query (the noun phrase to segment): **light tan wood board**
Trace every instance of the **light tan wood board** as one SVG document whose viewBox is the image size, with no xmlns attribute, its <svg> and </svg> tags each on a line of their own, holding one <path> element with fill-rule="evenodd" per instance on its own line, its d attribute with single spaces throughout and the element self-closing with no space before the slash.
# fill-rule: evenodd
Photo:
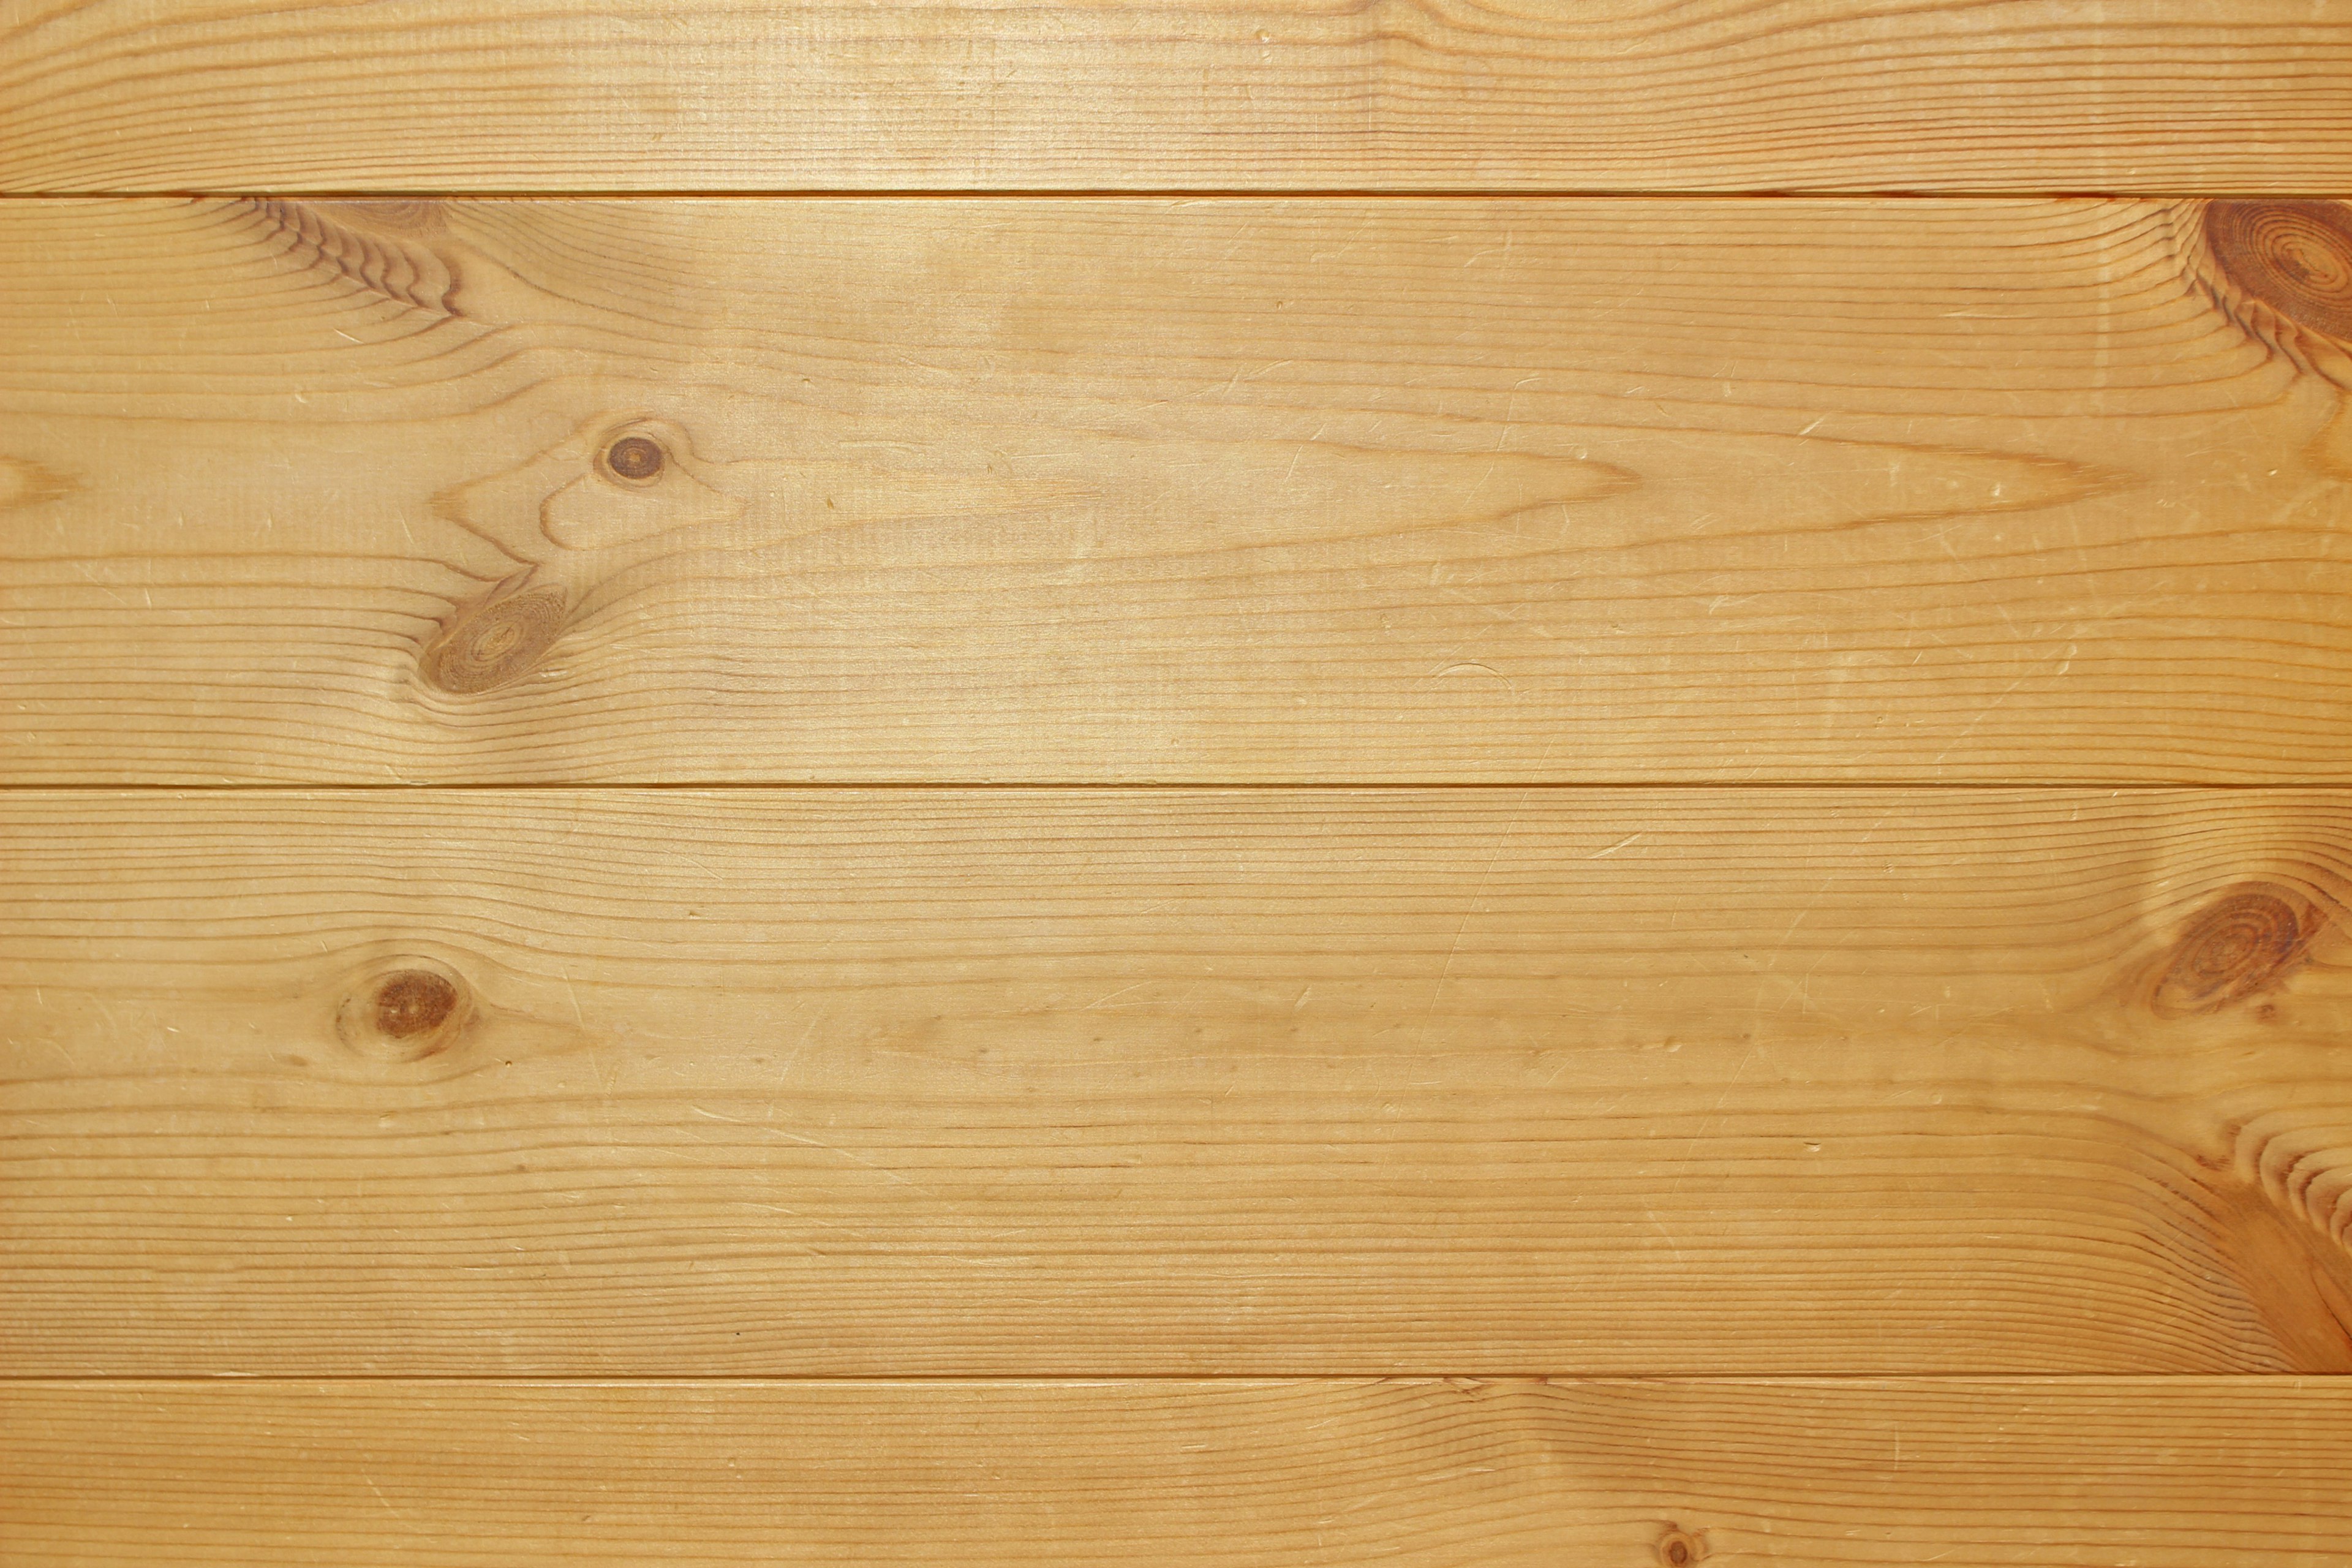
<svg viewBox="0 0 2352 1568">
<path fill-rule="evenodd" d="M 2340 1458 L 2352 1442 L 2352 1382 L 2267 1379 L 2024 1382 L 1444 1381 L 513 1384 L 343 1383 L 0 1384 L 0 1549 L 16 1568 L 103 1563 L 506 1568 L 518 1562 L 600 1563 L 1360 1564 L 1710 1568 L 1778 1563 L 1811 1568 L 2340 1565 L 2352 1519 Z"/>
<path fill-rule="evenodd" d="M 2037 190 L 2214 194 L 2342 189 L 2352 168 L 2352 127 L 2341 86 L 2352 66 L 2352 11 L 2337 0 L 2112 0 L 2097 5 L 1969 0 L 1287 0 L 1284 3 L 796 4 L 775 0 L 411 0 L 359 5 L 232 0 L 198 6 L 137 0 L 18 0 L 0 16 L 0 190 L 575 191 L 898 188 Z"/>
<path fill-rule="evenodd" d="M 7 1153 L 0 1198 L 0 1361 L 18 1373 L 1023 1373 L 2352 1371 L 2352 948 L 2345 934 L 2352 795 L 2290 792 L 1718 791 L 898 791 L 10 792 L 0 803 L 0 1016 Z"/>
<path fill-rule="evenodd" d="M 2333 202 L 1111 201 L 315 204 L 229 201 L 24 202 L 0 209 L 0 773 L 17 782 L 1946 780 L 1995 782 L 2337 781 L 2352 773 L 2352 210 Z"/>
</svg>

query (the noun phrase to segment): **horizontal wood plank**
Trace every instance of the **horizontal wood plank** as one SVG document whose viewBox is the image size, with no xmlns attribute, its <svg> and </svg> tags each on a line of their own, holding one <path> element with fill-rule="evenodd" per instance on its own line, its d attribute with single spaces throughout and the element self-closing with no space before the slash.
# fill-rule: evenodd
<svg viewBox="0 0 2352 1568">
<path fill-rule="evenodd" d="M 1622 781 L 2334 782 L 2352 777 L 2352 420 L 2339 416 L 2352 376 L 2352 208 L 2330 203 L 1458 202 L 30 203 L 0 210 L 0 774 L 16 782 Z"/>
<path fill-rule="evenodd" d="M 1241 6 L 1205 0 L 891 5 L 753 0 L 421 0 L 357 5 L 240 0 L 160 7 L 147 0 L 17 0 L 0 20 L 0 189 L 504 191 L 924 188 L 1824 189 L 2274 193 L 2340 188 L 2352 169 L 2352 126 L 2341 89 L 2352 63 L 2352 14 L 2334 0 L 2137 0 L 2084 6 L 2031 0 L 1808 0 L 1804 5 L 1634 0 L 1290 0 Z"/>
<path fill-rule="evenodd" d="M 0 1363 L 18 1373 L 871 1373 L 2352 1371 L 2352 795 L 2323 792 L 1667 791 L 895 791 L 11 792 L 0 798 Z"/>
<path fill-rule="evenodd" d="M 241 1563 L 483 1568 L 530 1563 L 1354 1564 L 1718 1568 L 1748 1563 L 1959 1568 L 2210 1568 L 2218 1563 L 2340 1565 L 2352 1519 L 2342 1459 L 2352 1447 L 2352 1380 L 2230 1380 L 1965 1382 L 1503 1381 L 661 1384 L 0 1383 L 0 1550 L 15 1568 Z"/>
</svg>

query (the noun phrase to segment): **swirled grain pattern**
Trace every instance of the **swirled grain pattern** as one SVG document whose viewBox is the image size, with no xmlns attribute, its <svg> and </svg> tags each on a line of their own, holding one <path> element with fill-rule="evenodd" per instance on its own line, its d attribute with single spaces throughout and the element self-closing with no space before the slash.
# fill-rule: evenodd
<svg viewBox="0 0 2352 1568">
<path fill-rule="evenodd" d="M 279 244 L 296 264 L 337 277 L 386 300 L 441 318 L 457 315 L 456 269 L 423 238 L 439 230 L 438 202 L 322 203 L 261 197 L 238 205 Z"/>
</svg>

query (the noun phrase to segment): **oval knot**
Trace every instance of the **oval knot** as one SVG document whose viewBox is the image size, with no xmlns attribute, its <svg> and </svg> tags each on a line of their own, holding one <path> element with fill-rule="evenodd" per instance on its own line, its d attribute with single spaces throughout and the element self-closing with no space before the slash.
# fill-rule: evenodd
<svg viewBox="0 0 2352 1568">
<path fill-rule="evenodd" d="M 2274 892 L 2249 890 L 2226 897 L 2200 914 L 2178 942 L 2157 983 L 2153 1000 L 2158 1012 L 2173 1016 L 2210 1013 L 2269 989 L 2287 975 L 2300 960 L 2316 922 L 2287 899 Z"/>
<path fill-rule="evenodd" d="M 478 693 L 509 684 L 527 673 L 563 631 L 568 605 L 565 590 L 553 586 L 522 591 L 489 602 L 448 627 L 425 650 L 419 664 L 424 678 L 436 689 L 457 694 Z"/>
</svg>

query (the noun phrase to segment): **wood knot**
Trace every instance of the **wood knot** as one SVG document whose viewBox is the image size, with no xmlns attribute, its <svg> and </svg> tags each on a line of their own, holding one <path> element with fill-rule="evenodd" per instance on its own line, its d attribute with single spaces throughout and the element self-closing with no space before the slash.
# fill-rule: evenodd
<svg viewBox="0 0 2352 1568">
<path fill-rule="evenodd" d="M 1670 1525 L 1656 1545 L 1657 1561 L 1666 1568 L 1691 1568 L 1705 1557 L 1705 1546 L 1701 1538 Z"/>
<path fill-rule="evenodd" d="M 338 1035 L 353 1051 L 377 1061 L 407 1062 L 420 1060 L 446 1048 L 464 1028 L 471 1009 L 464 983 L 445 966 L 433 960 L 404 956 L 370 976 L 343 1002 L 337 1014 Z"/>
<path fill-rule="evenodd" d="M 456 695 L 477 693 L 505 686 L 527 673 L 563 632 L 569 602 L 564 589 L 551 586 L 514 593 L 483 605 L 446 628 L 425 649 L 420 659 L 420 671 L 428 684 Z"/>
<path fill-rule="evenodd" d="M 396 1039 L 407 1039 L 436 1029 L 453 1011 L 457 999 L 457 988 L 449 979 L 428 971 L 411 970 L 397 971 L 379 983 L 375 994 L 375 1026 L 379 1033 Z"/>
<path fill-rule="evenodd" d="M 2151 999 L 2155 1011 L 2168 1017 L 2212 1013 L 2272 988 L 2285 978 L 2301 961 L 2325 916 L 2307 902 L 2282 889 L 2248 889 L 2226 896 L 2199 915 L 2177 942 L 2158 976 Z"/>
<path fill-rule="evenodd" d="M 2297 326 L 2352 343 L 2352 210 L 2336 202 L 2305 200 L 2234 200 L 2211 202 L 2203 212 L 2203 232 L 2215 264 L 2231 286 Z"/>
<path fill-rule="evenodd" d="M 610 473 L 623 480 L 641 482 L 658 477 L 667 464 L 667 457 L 659 443 L 645 435 L 627 435 L 613 442 L 604 453 L 604 464 Z"/>
</svg>

